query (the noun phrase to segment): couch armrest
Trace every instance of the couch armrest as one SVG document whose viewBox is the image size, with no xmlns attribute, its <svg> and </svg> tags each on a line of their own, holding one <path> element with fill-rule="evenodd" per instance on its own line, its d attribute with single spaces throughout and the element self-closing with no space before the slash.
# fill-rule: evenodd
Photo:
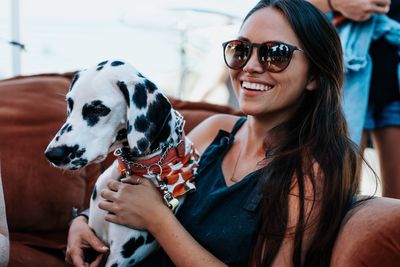
<svg viewBox="0 0 400 267">
<path fill-rule="evenodd" d="M 396 267 L 400 266 L 400 200 L 396 199 L 377 197 L 367 201 L 350 211 L 346 217 L 336 241 L 332 256 L 331 263 L 331 267 L 348 267 L 353 266 L 376 267 Z"/>
</svg>

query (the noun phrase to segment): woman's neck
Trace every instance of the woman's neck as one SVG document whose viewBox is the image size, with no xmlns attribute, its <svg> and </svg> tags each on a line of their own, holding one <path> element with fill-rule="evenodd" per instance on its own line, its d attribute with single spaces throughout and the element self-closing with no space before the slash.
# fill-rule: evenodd
<svg viewBox="0 0 400 267">
<path fill-rule="evenodd" d="M 258 120 L 253 117 L 249 116 L 243 128 L 243 132 L 240 133 L 240 138 L 243 143 L 243 148 L 248 156 L 259 157 L 265 157 L 265 139 L 270 129 L 273 128 Z"/>
<path fill-rule="evenodd" d="M 278 116 L 258 117 L 252 116 L 248 116 L 245 126 L 246 131 L 244 135 L 245 139 L 241 139 L 244 141 L 245 149 L 254 156 L 262 154 L 265 155 L 266 150 L 275 144 L 281 133 L 283 132 L 275 128 L 288 119 L 286 117 Z"/>
</svg>

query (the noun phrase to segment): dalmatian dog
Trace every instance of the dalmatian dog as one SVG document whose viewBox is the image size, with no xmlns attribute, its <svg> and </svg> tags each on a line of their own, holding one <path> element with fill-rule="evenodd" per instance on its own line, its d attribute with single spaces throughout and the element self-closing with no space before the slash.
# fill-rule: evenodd
<svg viewBox="0 0 400 267">
<path fill-rule="evenodd" d="M 149 80 L 128 63 L 116 59 L 102 62 L 91 68 L 78 72 L 73 79 L 66 97 L 67 107 L 67 120 L 50 143 L 45 152 L 46 157 L 54 166 L 65 169 L 76 170 L 94 162 L 102 162 L 112 150 L 117 158 L 109 168 L 102 173 L 95 184 L 91 197 L 89 216 L 89 225 L 100 239 L 110 247 L 109 254 L 104 266 L 134 266 L 159 247 L 157 241 L 147 232 L 133 229 L 104 221 L 105 211 L 97 207 L 102 198 L 97 193 L 106 188 L 109 180 L 117 180 L 132 174 L 137 174 L 152 180 L 159 188 L 168 206 L 174 208 L 182 202 L 186 193 L 194 190 L 193 179 L 199 158 L 190 141 L 183 133 L 184 119 L 173 107 L 165 95 Z"/>
</svg>

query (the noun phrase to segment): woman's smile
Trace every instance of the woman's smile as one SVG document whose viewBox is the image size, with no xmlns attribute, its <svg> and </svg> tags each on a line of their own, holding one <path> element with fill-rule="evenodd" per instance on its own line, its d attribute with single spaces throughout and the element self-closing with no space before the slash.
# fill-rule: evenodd
<svg viewBox="0 0 400 267">
<path fill-rule="evenodd" d="M 269 84 L 262 83 L 256 82 L 242 81 L 240 87 L 240 95 L 243 97 L 252 97 L 252 98 L 267 94 L 270 91 L 274 88 L 274 86 Z"/>
<path fill-rule="evenodd" d="M 254 91 L 268 91 L 272 89 L 273 87 L 274 86 L 268 85 L 267 85 L 259 83 L 249 82 L 243 81 L 242 84 L 242 89 Z"/>
</svg>

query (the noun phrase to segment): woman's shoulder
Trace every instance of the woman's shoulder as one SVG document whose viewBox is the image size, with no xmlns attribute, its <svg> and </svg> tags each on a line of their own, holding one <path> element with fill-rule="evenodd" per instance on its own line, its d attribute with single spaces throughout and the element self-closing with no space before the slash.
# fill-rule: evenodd
<svg viewBox="0 0 400 267">
<path fill-rule="evenodd" d="M 226 114 L 217 114 L 210 117 L 203 121 L 192 130 L 188 135 L 188 137 L 194 144 L 201 155 L 213 140 L 219 131 L 219 130 L 223 130 L 229 132 L 231 131 L 234 125 L 240 117 L 238 116 Z"/>
</svg>

